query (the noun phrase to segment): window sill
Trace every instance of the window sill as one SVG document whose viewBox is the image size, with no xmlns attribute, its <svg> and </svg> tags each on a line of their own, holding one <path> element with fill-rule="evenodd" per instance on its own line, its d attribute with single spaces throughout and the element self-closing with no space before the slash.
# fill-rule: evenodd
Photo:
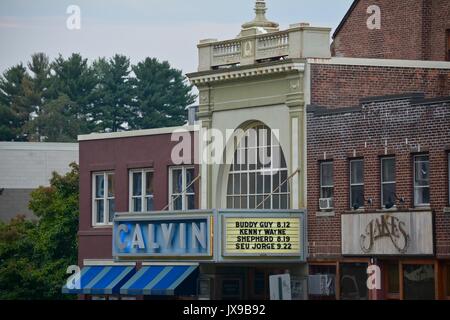
<svg viewBox="0 0 450 320">
<path fill-rule="evenodd" d="M 356 210 L 352 209 L 348 210 L 344 213 L 347 214 L 359 214 L 364 213 L 367 211 L 363 208 L 361 208 Z"/>
<path fill-rule="evenodd" d="M 335 216 L 335 212 L 333 211 L 318 211 L 320 212 L 316 212 L 316 217 L 333 217 Z"/>
<path fill-rule="evenodd" d="M 114 226 L 111 224 L 107 225 L 95 225 L 91 227 L 94 229 L 106 229 L 111 228 Z"/>
</svg>

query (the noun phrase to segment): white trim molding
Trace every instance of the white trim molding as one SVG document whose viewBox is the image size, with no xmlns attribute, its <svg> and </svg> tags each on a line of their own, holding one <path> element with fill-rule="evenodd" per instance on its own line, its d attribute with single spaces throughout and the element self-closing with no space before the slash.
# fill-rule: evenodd
<svg viewBox="0 0 450 320">
<path fill-rule="evenodd" d="M 86 135 L 78 135 L 78 141 L 102 140 L 107 139 L 112 139 L 132 137 L 157 135 L 177 133 L 182 131 L 187 132 L 194 132 L 199 130 L 199 125 L 194 125 L 190 126 L 185 126 L 171 127 L 151 129 L 140 130 L 128 131 L 109 133 L 94 133 Z"/>
<path fill-rule="evenodd" d="M 450 69 L 450 62 L 440 61 L 432 61 L 410 60 L 384 59 L 355 58 L 354 58 L 334 57 L 330 59 L 315 58 L 311 58 L 307 59 L 308 64 L 319 64 L 357 66 L 370 66 L 387 67 L 410 68 L 416 68 L 439 69 Z"/>
</svg>

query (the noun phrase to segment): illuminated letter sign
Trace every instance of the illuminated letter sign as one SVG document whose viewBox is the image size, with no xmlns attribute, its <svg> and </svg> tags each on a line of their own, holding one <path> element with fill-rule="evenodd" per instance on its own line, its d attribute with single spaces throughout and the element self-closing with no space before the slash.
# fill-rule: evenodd
<svg viewBox="0 0 450 320">
<path fill-rule="evenodd" d="M 212 256 L 211 231 L 211 219 L 209 216 L 198 218 L 168 218 L 166 217 L 143 219 L 138 220 L 121 218 L 114 222 L 113 237 L 113 255 L 117 257 L 144 257 L 148 258 L 157 257 L 187 257 Z"/>
</svg>

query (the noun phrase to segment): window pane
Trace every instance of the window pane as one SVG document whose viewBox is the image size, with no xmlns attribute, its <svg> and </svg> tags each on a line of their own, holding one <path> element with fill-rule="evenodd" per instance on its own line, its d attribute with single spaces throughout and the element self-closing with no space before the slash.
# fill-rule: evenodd
<svg viewBox="0 0 450 320">
<path fill-rule="evenodd" d="M 241 186 L 240 178 L 240 174 L 234 174 L 234 193 L 235 195 L 239 195 L 240 193 L 240 184 Z"/>
<path fill-rule="evenodd" d="M 248 208 L 251 209 L 255 209 L 257 204 L 256 203 L 256 196 L 250 196 L 249 199 L 249 204 Z"/>
<path fill-rule="evenodd" d="M 390 183 L 388 184 L 384 184 L 382 185 L 382 189 L 383 195 L 382 193 L 383 201 L 383 206 L 388 206 L 393 207 L 391 206 L 395 205 L 395 200 L 396 184 L 394 183 Z"/>
<path fill-rule="evenodd" d="M 108 179 L 108 197 L 114 197 L 114 174 L 109 174 L 107 175 Z"/>
<path fill-rule="evenodd" d="M 153 211 L 154 209 L 154 201 L 153 196 L 149 196 L 151 197 L 146 197 L 146 211 L 149 212 Z"/>
<path fill-rule="evenodd" d="M 108 199 L 109 215 L 108 222 L 113 222 L 113 220 L 115 213 L 115 201 L 114 199 L 110 199 L 109 201 Z"/>
<path fill-rule="evenodd" d="M 104 201 L 102 200 L 97 200 L 95 201 L 96 207 L 96 222 L 99 223 L 104 223 Z"/>
<path fill-rule="evenodd" d="M 142 176 L 141 172 L 134 172 L 133 175 L 133 191 L 132 195 L 134 196 L 138 196 L 142 195 Z"/>
<path fill-rule="evenodd" d="M 235 196 L 233 202 L 233 208 L 235 209 L 239 209 L 240 207 L 240 198 L 239 196 Z"/>
<path fill-rule="evenodd" d="M 273 197 L 273 209 L 280 209 L 280 195 L 276 194 L 274 194 Z"/>
<path fill-rule="evenodd" d="M 435 299 L 435 284 L 434 265 L 403 265 L 404 296 L 405 300 L 431 300 Z"/>
<path fill-rule="evenodd" d="M 430 204 L 430 192 L 428 187 L 417 187 L 419 188 L 415 188 L 415 204 L 417 205 Z"/>
<path fill-rule="evenodd" d="M 416 157 L 415 170 L 415 185 L 418 186 L 428 186 L 429 182 L 429 162 L 424 158 L 426 157 Z M 423 160 L 418 160 L 418 159 L 422 159 Z"/>
<path fill-rule="evenodd" d="M 259 194 L 263 193 L 263 176 L 259 171 L 257 174 L 257 193 Z"/>
<path fill-rule="evenodd" d="M 284 171 L 281 171 L 280 183 L 282 183 L 281 189 L 282 190 L 280 191 L 284 193 L 289 191 L 288 190 L 289 181 L 286 181 L 288 176 L 287 171 L 283 170 Z"/>
<path fill-rule="evenodd" d="M 182 171 L 181 169 L 174 169 L 176 170 L 172 170 L 172 193 L 181 193 L 183 190 Z"/>
<path fill-rule="evenodd" d="M 334 185 L 333 178 L 333 163 L 322 163 L 321 166 L 321 180 L 322 186 L 332 186 Z"/>
<path fill-rule="evenodd" d="M 146 172 L 146 195 L 153 195 L 153 172 Z"/>
<path fill-rule="evenodd" d="M 249 194 L 255 194 L 256 192 L 256 174 L 254 173 L 250 173 L 249 176 Z"/>
<path fill-rule="evenodd" d="M 186 181 L 187 193 L 194 193 L 195 191 L 195 183 L 194 183 L 191 185 L 190 185 L 194 179 L 194 170 L 193 168 L 191 169 L 187 169 L 186 172 Z"/>
<path fill-rule="evenodd" d="M 174 195 L 172 199 L 175 199 L 173 202 L 173 210 L 182 210 L 182 197 L 180 196 L 176 198 L 176 200 Z"/>
<path fill-rule="evenodd" d="M 272 175 L 267 173 L 263 176 L 264 178 L 264 192 L 267 193 L 271 193 L 272 189 L 271 191 L 271 179 Z"/>
<path fill-rule="evenodd" d="M 227 193 L 228 195 L 232 195 L 233 193 L 233 174 L 229 174 L 228 177 Z"/>
<path fill-rule="evenodd" d="M 340 277 L 340 285 L 341 289 L 340 292 L 342 300 L 367 300 L 368 296 L 367 279 L 367 264 L 361 263 L 356 263 L 352 264 L 349 263 L 345 264 L 341 264 Z"/>
<path fill-rule="evenodd" d="M 95 175 L 95 192 L 96 198 L 103 198 L 104 196 L 104 175 L 102 174 L 100 175 Z"/>
<path fill-rule="evenodd" d="M 233 198 L 230 196 L 228 196 L 227 199 L 227 207 L 228 209 L 232 209 L 233 207 Z"/>
<path fill-rule="evenodd" d="M 396 180 L 395 171 L 395 159 L 393 158 L 390 158 L 386 159 L 382 159 L 382 182 L 392 182 Z"/>
<path fill-rule="evenodd" d="M 289 196 L 285 194 L 280 196 L 280 209 L 288 209 L 289 207 Z"/>
<path fill-rule="evenodd" d="M 387 266 L 388 286 L 388 293 L 393 293 L 395 294 L 400 292 L 399 287 L 400 289 L 399 280 L 399 266 L 396 264 L 388 264 Z"/>
<path fill-rule="evenodd" d="M 351 183 L 354 184 L 363 183 L 363 161 L 361 160 L 354 160 L 356 161 L 351 161 Z"/>
<path fill-rule="evenodd" d="M 139 198 L 134 198 L 132 199 L 133 203 L 133 211 L 136 212 L 141 212 L 142 210 L 142 204 L 140 196 Z"/>
<path fill-rule="evenodd" d="M 241 194 L 247 194 L 247 175 L 248 174 L 245 173 L 241 174 Z"/>
<path fill-rule="evenodd" d="M 272 192 L 274 191 L 279 193 L 280 191 L 280 173 L 278 172 L 272 176 Z"/>
<path fill-rule="evenodd" d="M 243 197 L 241 197 L 241 209 L 248 209 L 247 197 L 245 196 Z"/>
<path fill-rule="evenodd" d="M 333 190 L 335 190 L 331 187 L 323 187 L 325 188 L 321 188 L 321 198 L 333 198 Z"/>
<path fill-rule="evenodd" d="M 193 195 L 188 195 L 187 198 L 187 209 L 190 210 L 196 209 L 195 208 L 195 196 Z"/>
<path fill-rule="evenodd" d="M 354 208 L 359 208 L 364 207 L 364 187 L 362 186 L 352 186 L 351 189 L 351 207 Z"/>
</svg>

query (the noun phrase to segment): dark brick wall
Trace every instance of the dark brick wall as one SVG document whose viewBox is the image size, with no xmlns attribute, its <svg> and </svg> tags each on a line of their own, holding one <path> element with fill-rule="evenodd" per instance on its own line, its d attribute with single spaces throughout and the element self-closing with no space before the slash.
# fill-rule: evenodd
<svg viewBox="0 0 450 320">
<path fill-rule="evenodd" d="M 336 33 L 332 47 L 334 56 L 342 57 L 380 58 L 391 59 L 426 60 L 445 60 L 445 31 L 450 28 L 450 1 L 446 0 L 359 0 L 339 31 Z M 367 12 L 367 8 L 371 5 L 378 5 L 381 10 L 381 29 L 371 30 L 367 28 L 367 21 L 370 16 Z"/>
<path fill-rule="evenodd" d="M 365 198 L 373 198 L 374 202 L 372 206 L 366 208 L 366 212 L 381 210 L 380 156 L 387 154 L 396 156 L 397 193 L 399 197 L 405 197 L 407 203 L 403 206 L 399 206 L 399 210 L 413 209 L 413 155 L 420 151 L 430 153 L 430 174 L 431 206 L 435 219 L 436 247 L 438 257 L 450 257 L 450 214 L 444 214 L 444 208 L 448 206 L 448 175 L 447 154 L 450 147 L 450 98 L 432 103 L 417 96 L 413 98 L 401 98 L 363 102 L 359 108 L 332 110 L 311 106 L 308 115 L 308 236 L 310 260 L 340 258 L 341 248 L 341 214 L 350 210 L 349 195 L 349 160 L 355 157 L 364 157 L 364 168 Z M 334 161 L 334 177 L 335 217 L 318 217 L 320 192 L 319 163 L 325 159 Z"/>
<path fill-rule="evenodd" d="M 357 106 L 361 98 L 372 96 L 402 94 L 408 92 L 424 92 L 427 98 L 450 96 L 450 69 L 438 69 L 372 66 L 343 65 L 329 64 L 311 64 L 311 104 L 315 105 L 326 106 L 332 108 Z"/>
</svg>

